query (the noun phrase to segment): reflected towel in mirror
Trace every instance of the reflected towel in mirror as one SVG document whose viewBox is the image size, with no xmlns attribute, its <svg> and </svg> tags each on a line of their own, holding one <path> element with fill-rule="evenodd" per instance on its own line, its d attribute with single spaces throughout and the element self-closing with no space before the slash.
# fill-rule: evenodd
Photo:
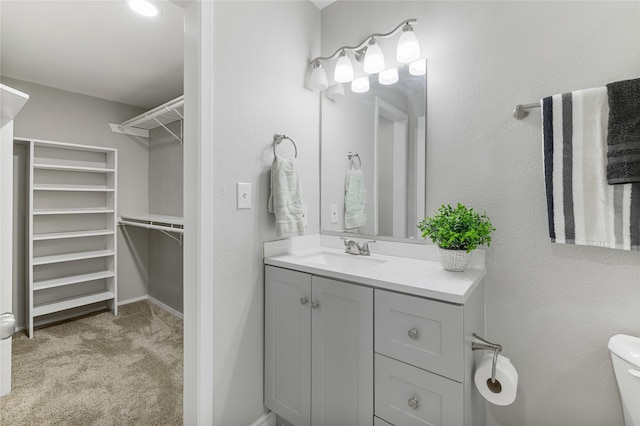
<svg viewBox="0 0 640 426">
<path fill-rule="evenodd" d="M 364 226 L 366 223 L 367 192 L 365 188 L 363 171 L 351 168 L 347 176 L 345 192 L 345 227 L 348 229 Z"/>
</svg>

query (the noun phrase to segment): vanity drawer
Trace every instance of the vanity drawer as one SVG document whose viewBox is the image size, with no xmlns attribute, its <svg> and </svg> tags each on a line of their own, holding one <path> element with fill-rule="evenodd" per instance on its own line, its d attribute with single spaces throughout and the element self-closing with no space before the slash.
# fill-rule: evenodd
<svg viewBox="0 0 640 426">
<path fill-rule="evenodd" d="M 380 290 L 375 290 L 375 351 L 390 357 L 461 382 L 463 381 L 464 368 L 463 361 L 463 306 L 456 305 Z"/>
<path fill-rule="evenodd" d="M 463 401 L 463 384 L 389 358 L 376 353 L 375 358 L 375 416 L 395 425 L 407 426 L 414 425 L 443 425 L 450 426 L 463 425 L 464 418 Z"/>
</svg>

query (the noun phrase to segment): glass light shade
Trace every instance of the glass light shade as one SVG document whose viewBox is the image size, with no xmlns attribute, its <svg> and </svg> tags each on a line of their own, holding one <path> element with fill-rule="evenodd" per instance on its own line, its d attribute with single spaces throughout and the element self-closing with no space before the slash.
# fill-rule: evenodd
<svg viewBox="0 0 640 426">
<path fill-rule="evenodd" d="M 420 48 L 418 40 L 412 29 L 410 29 L 403 32 L 399 40 L 397 50 L 397 61 L 400 63 L 408 63 L 414 61 L 418 59 L 420 55 Z"/>
<path fill-rule="evenodd" d="M 328 89 L 328 81 L 326 73 L 322 65 L 318 64 L 317 66 L 314 66 L 310 79 L 310 86 L 311 90 L 316 91 L 320 91 Z"/>
<path fill-rule="evenodd" d="M 418 76 L 425 75 L 426 73 L 426 61 L 425 59 L 421 59 L 419 60 L 411 63 L 409 67 L 409 72 L 411 75 Z"/>
<path fill-rule="evenodd" d="M 364 76 L 353 80 L 351 83 L 351 90 L 356 93 L 364 93 L 368 91 L 370 87 L 369 81 L 369 77 L 368 76 Z"/>
<path fill-rule="evenodd" d="M 354 72 L 352 64 L 350 60 L 344 51 L 340 55 L 340 56 L 336 64 L 334 76 L 335 81 L 339 83 L 346 83 L 352 81 L 354 77 Z"/>
<path fill-rule="evenodd" d="M 398 72 L 397 68 L 390 68 L 379 73 L 378 78 L 379 83 L 383 85 L 390 85 L 395 83 L 399 80 Z"/>
<path fill-rule="evenodd" d="M 146 0 L 129 0 L 128 4 L 131 9 L 137 13 L 143 16 L 149 17 L 153 17 L 158 15 L 158 11 L 157 7 L 150 2 Z"/>
<path fill-rule="evenodd" d="M 373 40 L 373 43 L 368 45 L 365 55 L 364 60 L 364 71 L 369 74 L 373 74 L 382 71 L 385 67 L 384 55 L 379 45 Z"/>
</svg>

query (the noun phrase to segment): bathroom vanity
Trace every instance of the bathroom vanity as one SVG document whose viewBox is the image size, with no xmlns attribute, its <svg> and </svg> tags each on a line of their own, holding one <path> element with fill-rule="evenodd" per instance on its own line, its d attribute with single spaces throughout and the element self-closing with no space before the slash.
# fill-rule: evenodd
<svg viewBox="0 0 640 426">
<path fill-rule="evenodd" d="M 265 250 L 265 406 L 295 426 L 340 424 L 349 425 L 480 425 L 484 423 L 484 401 L 473 384 L 474 354 L 471 348 L 472 333 L 484 334 L 484 266 L 477 263 L 464 273 L 444 272 L 437 261 L 377 254 L 368 257 L 348 255 L 341 249 L 318 246 L 279 253 L 277 249 L 270 254 Z"/>
</svg>

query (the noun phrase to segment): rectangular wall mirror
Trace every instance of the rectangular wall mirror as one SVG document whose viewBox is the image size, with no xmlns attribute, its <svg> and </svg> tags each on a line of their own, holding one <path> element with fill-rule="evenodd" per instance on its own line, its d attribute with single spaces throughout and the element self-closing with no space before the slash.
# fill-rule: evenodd
<svg viewBox="0 0 640 426">
<path fill-rule="evenodd" d="M 349 84 L 331 86 L 322 94 L 321 157 L 321 228 L 324 233 L 387 239 L 416 239 L 420 237 L 416 224 L 425 217 L 426 165 L 426 75 L 414 75 L 409 72 L 409 66 L 398 67 L 398 82 L 385 85 L 379 83 L 378 75 L 369 75 L 369 90 L 363 93 L 355 93 Z"/>
</svg>

